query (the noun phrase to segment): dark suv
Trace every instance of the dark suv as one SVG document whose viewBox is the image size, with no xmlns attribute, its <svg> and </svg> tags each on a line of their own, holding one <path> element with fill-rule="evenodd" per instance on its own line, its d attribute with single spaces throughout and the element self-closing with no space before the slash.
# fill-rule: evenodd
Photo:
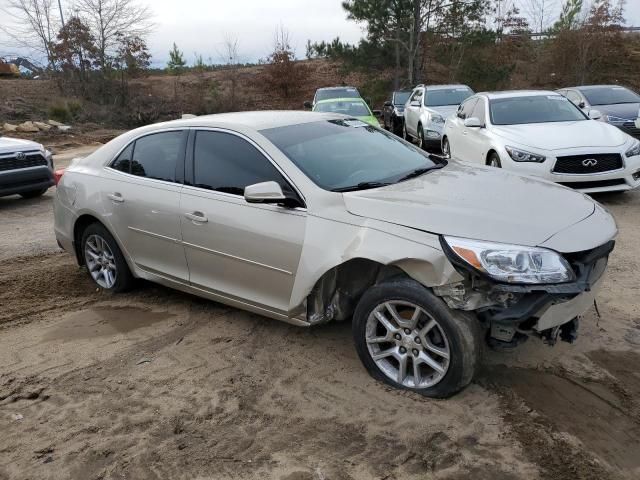
<svg viewBox="0 0 640 480">
<path fill-rule="evenodd" d="M 388 130 L 397 135 L 401 135 L 404 121 L 404 110 L 405 104 L 412 92 L 411 90 L 402 90 L 398 91 L 393 91 L 391 99 L 385 102 L 383 110 L 383 127 Z"/>
</svg>

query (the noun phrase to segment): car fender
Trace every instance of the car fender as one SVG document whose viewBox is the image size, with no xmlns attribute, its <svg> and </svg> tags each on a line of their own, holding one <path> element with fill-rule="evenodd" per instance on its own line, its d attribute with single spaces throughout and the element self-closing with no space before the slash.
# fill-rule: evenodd
<svg viewBox="0 0 640 480">
<path fill-rule="evenodd" d="M 448 261 L 442 251 L 438 236 L 431 233 L 366 218 L 361 224 L 347 224 L 328 219 L 309 216 L 305 235 L 305 240 L 290 303 L 290 310 L 296 310 L 302 305 L 314 287 L 326 272 L 353 259 L 367 259 L 385 266 L 398 267 L 409 276 L 427 287 L 437 286 L 461 280 L 461 276 Z"/>
</svg>

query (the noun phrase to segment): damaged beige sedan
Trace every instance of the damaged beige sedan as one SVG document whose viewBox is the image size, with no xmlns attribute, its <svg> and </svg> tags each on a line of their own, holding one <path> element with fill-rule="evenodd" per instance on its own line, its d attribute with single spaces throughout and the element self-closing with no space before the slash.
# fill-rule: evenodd
<svg viewBox="0 0 640 480">
<path fill-rule="evenodd" d="M 116 138 L 86 158 L 75 161 L 59 180 L 55 202 L 55 231 L 59 244 L 85 266 L 92 280 L 105 291 L 120 292 L 131 287 L 135 278 L 142 278 L 303 327 L 351 319 L 356 350 L 368 372 L 378 380 L 432 397 L 449 397 L 473 380 L 484 344 L 511 348 L 533 335 L 553 344 L 558 338 L 573 342 L 577 332 L 578 319 L 594 302 L 617 232 L 614 220 L 599 204 L 582 194 L 554 184 L 508 172 L 451 162 L 427 154 L 392 134 L 345 116 L 304 112 L 248 112 L 199 117 L 142 127 Z"/>
</svg>

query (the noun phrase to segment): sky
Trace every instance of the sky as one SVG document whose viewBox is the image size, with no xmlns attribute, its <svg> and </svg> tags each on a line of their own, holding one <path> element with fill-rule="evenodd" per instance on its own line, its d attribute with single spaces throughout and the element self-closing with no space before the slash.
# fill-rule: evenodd
<svg viewBox="0 0 640 480">
<path fill-rule="evenodd" d="M 148 41 L 155 67 L 165 65 L 173 41 L 183 51 L 188 62 L 193 63 L 196 53 L 215 63 L 222 63 L 225 37 L 237 38 L 240 61 L 253 62 L 268 55 L 273 44 L 274 32 L 279 25 L 284 26 L 289 32 L 292 45 L 298 58 L 304 58 L 306 41 L 328 41 L 338 36 L 344 41 L 356 44 L 363 35 L 363 25 L 348 20 L 339 0 L 139 0 L 140 3 L 149 5 L 154 14 L 155 29 Z M 640 0 L 627 0 L 626 16 L 628 25 L 640 26 Z M 0 32 L 0 56 L 17 52 Z M 538 0 L 514 0 L 525 13 L 529 4 Z M 557 9 L 563 0 L 544 0 L 550 3 L 552 11 Z M 0 26 L 6 26 L 9 20 L 0 13 Z M 73 4 L 73 0 L 61 0 L 63 8 Z M 8 1 L 0 0 L 0 7 Z"/>
</svg>

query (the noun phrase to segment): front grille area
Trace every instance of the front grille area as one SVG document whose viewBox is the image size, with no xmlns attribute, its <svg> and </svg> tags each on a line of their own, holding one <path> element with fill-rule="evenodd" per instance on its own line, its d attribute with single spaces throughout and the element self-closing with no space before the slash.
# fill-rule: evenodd
<svg viewBox="0 0 640 480">
<path fill-rule="evenodd" d="M 602 188 L 605 187 L 614 186 L 625 185 L 626 183 L 624 179 L 612 179 L 608 180 L 593 181 L 571 182 L 559 182 L 561 185 L 576 189 Z"/>
<path fill-rule="evenodd" d="M 47 162 L 43 155 L 36 153 L 29 153 L 31 154 L 26 154 L 24 159 L 19 160 L 16 156 L 0 157 L 0 171 L 5 171 L 26 168 L 40 166 L 46 166 Z"/>
<path fill-rule="evenodd" d="M 623 162 L 620 154 L 589 154 L 587 155 L 579 155 L 558 157 L 555 165 L 553 169 L 553 173 L 580 174 L 585 174 L 600 173 L 619 169 L 623 167 Z"/>
<path fill-rule="evenodd" d="M 625 123 L 621 128 L 624 132 L 636 138 L 636 139 L 640 139 L 640 128 L 635 127 L 635 123 L 631 122 L 632 123 Z"/>
</svg>

